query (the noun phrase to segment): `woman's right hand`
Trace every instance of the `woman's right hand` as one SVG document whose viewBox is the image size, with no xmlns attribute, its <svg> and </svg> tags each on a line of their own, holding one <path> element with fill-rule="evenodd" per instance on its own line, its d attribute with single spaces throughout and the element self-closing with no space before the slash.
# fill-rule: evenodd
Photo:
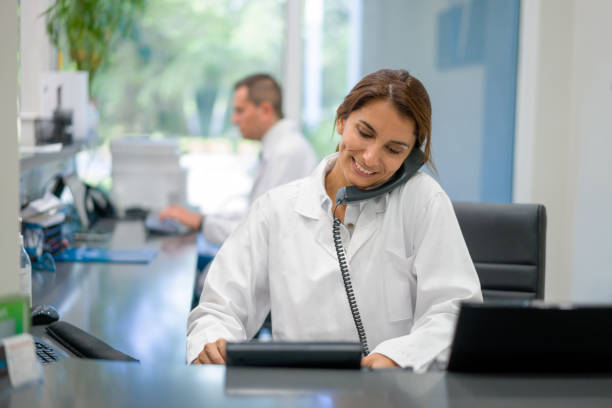
<svg viewBox="0 0 612 408">
<path fill-rule="evenodd" d="M 191 364 L 226 364 L 226 350 L 227 340 L 221 338 L 216 341 L 211 343 L 207 343 L 196 359 Z"/>
</svg>

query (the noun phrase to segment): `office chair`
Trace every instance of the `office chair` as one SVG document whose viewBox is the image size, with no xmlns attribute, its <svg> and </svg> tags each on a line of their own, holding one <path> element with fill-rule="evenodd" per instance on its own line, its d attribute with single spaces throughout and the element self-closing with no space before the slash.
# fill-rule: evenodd
<svg viewBox="0 0 612 408">
<path fill-rule="evenodd" d="M 453 205 L 465 240 L 479 277 L 485 302 L 495 300 L 527 300 L 544 298 L 545 267 L 546 217 L 545 206 L 537 204 L 516 204 L 469 202 L 454 202 Z"/>
</svg>

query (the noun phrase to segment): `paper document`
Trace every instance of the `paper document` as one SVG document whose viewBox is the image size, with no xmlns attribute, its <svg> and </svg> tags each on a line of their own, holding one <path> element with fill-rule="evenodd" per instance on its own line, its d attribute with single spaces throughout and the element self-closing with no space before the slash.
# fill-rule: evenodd
<svg viewBox="0 0 612 408">
<path fill-rule="evenodd" d="M 15 387 L 37 380 L 41 377 L 41 372 L 35 355 L 33 338 L 28 334 L 20 334 L 15 336 L 9 337 L 2 340 L 6 358 L 6 362 L 10 379 L 11 385 Z"/>
<path fill-rule="evenodd" d="M 43 213 L 60 208 L 64 205 L 63 204 L 58 197 L 49 192 L 47 192 L 42 198 L 32 201 L 21 211 L 21 215 L 23 219 L 27 219 L 35 215 Z"/>
</svg>

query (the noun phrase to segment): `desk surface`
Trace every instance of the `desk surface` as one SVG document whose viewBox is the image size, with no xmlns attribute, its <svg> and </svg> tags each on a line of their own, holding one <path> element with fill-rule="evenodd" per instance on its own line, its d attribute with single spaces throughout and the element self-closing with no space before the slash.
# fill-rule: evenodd
<svg viewBox="0 0 612 408">
<path fill-rule="evenodd" d="M 189 407 L 215 406 L 241 407 L 245 406 L 390 407 L 396 406 L 449 407 L 495 407 L 499 406 L 544 407 L 612 407 L 612 376 L 585 377 L 541 376 L 490 376 L 441 373 L 414 374 L 400 369 L 372 371 L 262 369 L 215 366 L 186 366 L 184 357 L 186 322 L 194 280 L 196 253 L 194 236 L 180 237 L 147 238 L 141 222 L 122 222 L 115 225 L 109 248 L 158 248 L 160 253 L 149 265 L 59 263 L 57 273 L 35 272 L 33 276 L 33 304 L 48 303 L 57 307 L 63 319 L 91 333 L 118 349 L 139 359 L 142 363 L 108 362 L 67 358 L 44 367 L 44 381 L 14 390 L 0 390 L 0 407 L 64 407 L 68 406 L 99 407 L 137 407 L 166 406 Z"/>
<path fill-rule="evenodd" d="M 205 366 L 163 365 L 69 359 L 49 365 L 44 370 L 44 382 L 8 392 L 0 392 L 0 406 L 23 407 L 52 407 L 81 406 L 90 408 L 111 407 L 239 407 L 250 406 L 273 407 L 283 406 L 314 407 L 488 407 L 501 407 L 518 406 L 522 408 L 537 407 L 610 407 L 612 403 L 612 377 L 575 378 L 526 376 L 485 376 L 442 373 L 415 374 L 399 369 L 372 371 L 261 369 L 245 368 L 226 368 L 222 366 Z"/>
<path fill-rule="evenodd" d="M 186 322 L 190 306 L 197 260 L 195 235 L 170 237 L 148 236 L 141 221 L 128 222 L 123 221 L 106 225 L 112 227 L 111 240 L 103 246 L 118 249 L 147 248 L 158 249 L 157 256 L 148 264 L 88 263 L 57 263 L 57 272 L 34 271 L 32 278 L 33 304 L 51 304 L 57 308 L 61 319 L 81 328 L 117 349 L 138 359 L 144 363 L 162 363 L 185 364 Z"/>
</svg>

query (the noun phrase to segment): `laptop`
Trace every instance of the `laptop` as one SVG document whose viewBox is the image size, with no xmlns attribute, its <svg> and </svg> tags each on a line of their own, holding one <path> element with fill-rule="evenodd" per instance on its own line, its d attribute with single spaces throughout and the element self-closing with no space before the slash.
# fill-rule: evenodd
<svg viewBox="0 0 612 408">
<path fill-rule="evenodd" d="M 509 303 L 498 303 L 476 304 L 466 303 L 462 304 L 458 318 L 447 371 L 458 372 L 496 372 L 589 373 L 612 373 L 612 305 L 560 305 L 531 302 Z"/>
</svg>

